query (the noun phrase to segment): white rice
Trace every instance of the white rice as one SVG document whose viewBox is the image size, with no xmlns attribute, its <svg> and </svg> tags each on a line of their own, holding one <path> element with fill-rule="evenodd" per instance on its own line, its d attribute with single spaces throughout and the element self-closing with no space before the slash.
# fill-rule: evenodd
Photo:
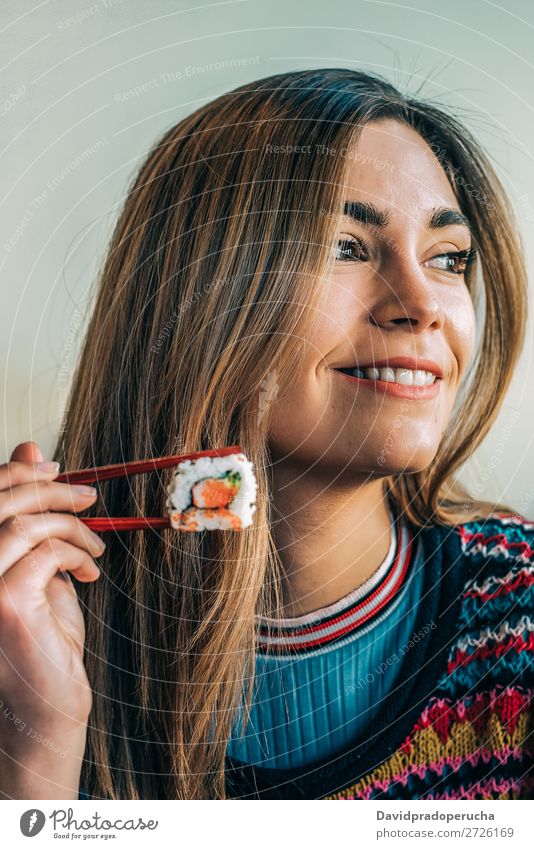
<svg viewBox="0 0 534 849">
<path fill-rule="evenodd" d="M 189 507 L 194 513 L 194 521 L 198 522 L 198 530 L 229 529 L 230 525 L 227 517 L 222 513 L 218 516 L 216 508 L 210 508 L 212 515 L 206 515 L 202 508 L 197 508 L 192 504 L 191 489 L 196 482 L 205 478 L 220 478 L 227 472 L 239 472 L 241 479 L 239 488 L 235 496 L 229 503 L 226 509 L 239 518 L 243 528 L 252 525 L 252 517 L 256 509 L 255 502 L 257 486 L 252 464 L 242 452 L 218 457 L 201 457 L 195 460 L 184 460 L 178 465 L 171 483 L 167 489 L 168 497 L 166 505 L 170 514 L 175 511 L 186 513 Z"/>
</svg>

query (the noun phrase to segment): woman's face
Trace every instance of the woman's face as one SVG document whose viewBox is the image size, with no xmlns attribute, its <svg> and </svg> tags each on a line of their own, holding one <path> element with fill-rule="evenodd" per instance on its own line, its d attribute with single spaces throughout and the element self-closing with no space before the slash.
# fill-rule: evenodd
<svg viewBox="0 0 534 849">
<path fill-rule="evenodd" d="M 436 209 L 460 210 L 448 180 L 432 150 L 414 130 L 391 119 L 366 124 L 354 155 L 345 200 L 374 206 L 385 220 L 368 223 L 343 215 L 334 248 L 337 259 L 331 279 L 317 282 L 327 287 L 326 309 L 317 317 L 314 332 L 303 343 L 301 366 L 289 385 L 280 387 L 271 408 L 270 445 L 274 458 L 334 471 L 383 475 L 420 470 L 430 463 L 435 455 L 475 345 L 475 314 L 463 273 L 465 261 L 442 255 L 467 250 L 472 245 L 469 227 L 446 214 L 436 217 Z M 365 372 L 366 379 L 354 379 L 335 369 L 354 366 L 389 367 L 384 364 L 402 356 L 415 362 L 393 363 L 395 383 L 384 381 L 381 370 L 379 383 L 368 378 L 377 374 Z M 398 381 L 411 381 L 416 368 L 441 374 L 432 389 L 400 388 Z M 361 207 L 352 206 L 357 218 L 361 216 Z"/>
</svg>

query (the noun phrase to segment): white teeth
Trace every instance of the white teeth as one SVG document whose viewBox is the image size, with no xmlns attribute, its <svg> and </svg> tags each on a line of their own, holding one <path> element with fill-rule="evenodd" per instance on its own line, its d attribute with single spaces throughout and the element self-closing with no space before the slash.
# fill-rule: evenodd
<svg viewBox="0 0 534 849">
<path fill-rule="evenodd" d="M 413 370 L 402 368 L 395 369 L 388 367 L 382 368 L 366 368 L 362 370 L 367 379 L 375 380 L 379 379 L 388 382 L 395 382 L 404 385 L 408 385 L 425 386 L 434 383 L 437 378 L 433 373 L 422 370 Z"/>
<path fill-rule="evenodd" d="M 380 368 L 380 380 L 388 382 L 395 382 L 395 370 L 391 368 L 387 367 Z"/>
<path fill-rule="evenodd" d="M 404 369 L 395 370 L 396 378 L 396 382 L 405 385 L 412 385 L 414 381 L 414 372 L 410 370 Z"/>
</svg>

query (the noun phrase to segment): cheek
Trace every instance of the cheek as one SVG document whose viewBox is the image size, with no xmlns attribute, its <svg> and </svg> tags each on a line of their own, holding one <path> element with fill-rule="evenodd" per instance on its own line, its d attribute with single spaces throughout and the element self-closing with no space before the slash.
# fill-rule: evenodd
<svg viewBox="0 0 534 849">
<path fill-rule="evenodd" d="M 324 454 L 326 448 L 337 442 L 350 414 L 335 388 L 327 377 L 327 363 L 332 361 L 334 350 L 349 352 L 359 344 L 355 334 L 359 325 L 361 306 L 347 286 L 332 284 L 324 308 L 315 314 L 314 326 L 307 338 L 302 340 L 299 363 L 290 380 L 285 386 L 281 386 L 270 407 L 269 424 L 269 442 L 274 457 L 285 457 L 292 454 L 299 456 L 299 461 L 313 463 Z M 359 425 L 366 433 L 370 425 L 360 420 Z M 347 443 L 353 451 L 354 437 L 350 435 Z"/>
<path fill-rule="evenodd" d="M 278 459 L 290 456 L 299 457 L 299 462 L 312 463 L 325 452 L 325 447 L 331 444 L 339 429 L 339 423 L 347 414 L 342 407 L 336 410 L 336 398 L 325 376 L 325 365 L 320 362 L 323 358 L 313 344 L 306 344 L 299 364 L 288 383 L 280 388 L 270 407 L 269 416 L 268 441 L 274 458 Z"/>
<path fill-rule="evenodd" d="M 328 293 L 322 311 L 315 314 L 314 328 L 310 335 L 310 357 L 316 356 L 316 363 L 330 353 L 337 345 L 347 352 L 352 346 L 356 346 L 355 328 L 360 326 L 360 317 L 364 309 L 362 301 L 355 293 L 354 280 L 350 283 L 340 279 L 331 281 L 328 285 Z"/>
<path fill-rule="evenodd" d="M 446 310 L 446 339 L 458 365 L 458 383 L 462 380 L 475 350 L 476 342 L 476 317 L 472 300 L 466 287 L 455 300 L 453 304 L 449 304 Z"/>
</svg>

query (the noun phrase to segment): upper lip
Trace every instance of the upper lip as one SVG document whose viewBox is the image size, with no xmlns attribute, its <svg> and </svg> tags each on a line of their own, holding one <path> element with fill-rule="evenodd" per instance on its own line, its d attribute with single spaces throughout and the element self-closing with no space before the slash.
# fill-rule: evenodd
<svg viewBox="0 0 534 849">
<path fill-rule="evenodd" d="M 416 358 L 405 356 L 399 356 L 397 357 L 389 357 L 368 363 L 362 363 L 352 364 L 345 366 L 338 366 L 338 368 L 346 368 L 355 366 L 362 369 L 375 367 L 378 368 L 386 367 L 397 368 L 404 368 L 412 370 L 424 370 L 432 373 L 440 379 L 443 379 L 443 370 L 441 366 L 433 360 L 425 358 Z"/>
</svg>

